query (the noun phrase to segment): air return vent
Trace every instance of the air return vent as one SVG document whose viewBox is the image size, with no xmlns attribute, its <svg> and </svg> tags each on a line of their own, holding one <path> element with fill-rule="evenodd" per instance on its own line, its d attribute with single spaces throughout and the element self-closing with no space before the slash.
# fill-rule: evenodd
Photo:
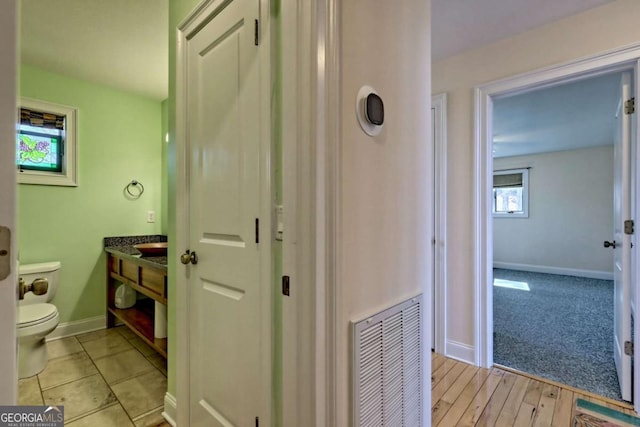
<svg viewBox="0 0 640 427">
<path fill-rule="evenodd" d="M 422 329 L 421 295 L 359 322 L 353 324 L 354 381 L 353 385 L 354 399 L 354 427 L 387 427 L 394 426 L 413 427 L 422 425 L 423 410 L 422 406 L 423 348 L 421 340 Z"/>
</svg>

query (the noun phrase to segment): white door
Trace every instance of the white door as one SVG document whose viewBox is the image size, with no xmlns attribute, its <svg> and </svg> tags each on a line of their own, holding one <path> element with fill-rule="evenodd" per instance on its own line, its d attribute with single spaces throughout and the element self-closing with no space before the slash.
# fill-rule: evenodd
<svg viewBox="0 0 640 427">
<path fill-rule="evenodd" d="M 621 88 L 621 102 L 616 118 L 616 135 L 614 143 L 614 242 L 604 242 L 614 249 L 614 357 L 623 399 L 628 401 L 632 400 L 632 373 L 631 366 L 632 356 L 625 354 L 625 342 L 631 342 L 631 235 L 626 233 L 624 229 L 624 221 L 631 220 L 631 115 L 625 112 L 625 101 L 631 99 L 631 73 L 625 72 L 622 77 Z"/>
<path fill-rule="evenodd" d="M 196 253 L 197 263 L 188 265 L 190 316 L 190 426 L 265 426 L 269 424 L 270 393 L 269 374 L 271 355 L 271 339 L 263 325 L 271 325 L 271 314 L 264 301 L 270 301 L 270 283 L 261 283 L 264 269 L 270 269 L 269 265 L 262 265 L 259 226 L 261 199 L 261 178 L 267 165 L 260 148 L 259 91 L 260 61 L 254 35 L 254 23 L 259 17 L 259 0 L 233 0 L 220 7 L 211 20 L 187 42 L 187 99 L 189 171 L 189 226 L 190 250 Z"/>
<path fill-rule="evenodd" d="M 0 405 L 15 405 L 17 401 L 16 313 L 17 299 L 16 246 L 16 196 L 15 137 L 17 104 L 16 100 L 17 40 L 17 18 L 18 2 L 14 0 L 2 2 L 2 11 L 0 15 L 0 57 L 4 59 L 0 60 L 0 140 L 4 142 L 0 144 L 0 337 L 1 341 L 0 354 Z M 6 238 L 11 236 L 11 242 Z"/>
</svg>

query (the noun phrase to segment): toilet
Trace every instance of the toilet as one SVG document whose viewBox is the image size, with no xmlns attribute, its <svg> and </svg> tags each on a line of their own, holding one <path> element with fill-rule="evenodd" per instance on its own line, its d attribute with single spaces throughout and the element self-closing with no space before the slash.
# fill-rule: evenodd
<svg viewBox="0 0 640 427">
<path fill-rule="evenodd" d="M 18 362 L 18 378 L 26 378 L 36 375 L 45 368 L 48 358 L 45 337 L 55 329 L 59 322 L 59 315 L 56 306 L 49 303 L 55 294 L 57 288 L 59 271 L 61 266 L 59 261 L 34 264 L 19 265 L 19 276 L 28 285 L 32 284 L 36 279 L 48 279 L 48 291 L 42 295 L 36 295 L 32 292 L 26 292 L 23 299 L 18 302 L 18 318 L 17 333 L 19 345 Z"/>
</svg>

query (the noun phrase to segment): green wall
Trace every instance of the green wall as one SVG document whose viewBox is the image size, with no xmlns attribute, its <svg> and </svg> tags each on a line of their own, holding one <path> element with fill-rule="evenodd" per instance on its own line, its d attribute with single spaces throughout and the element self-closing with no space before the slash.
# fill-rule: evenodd
<svg viewBox="0 0 640 427">
<path fill-rule="evenodd" d="M 161 232 L 161 163 L 163 136 L 161 132 L 161 103 L 139 96 L 52 73 L 22 64 L 20 74 L 20 95 L 78 108 L 78 187 L 67 187 L 19 184 L 18 189 L 18 223 L 19 259 L 22 264 L 54 260 L 62 261 L 60 284 L 54 302 L 58 308 L 63 323 L 105 314 L 106 259 L 103 250 L 103 236 L 154 234 Z M 123 189 L 133 178 L 144 184 L 145 191 L 140 199 L 132 201 L 124 197 Z M 156 223 L 146 223 L 147 210 L 156 211 Z"/>
</svg>

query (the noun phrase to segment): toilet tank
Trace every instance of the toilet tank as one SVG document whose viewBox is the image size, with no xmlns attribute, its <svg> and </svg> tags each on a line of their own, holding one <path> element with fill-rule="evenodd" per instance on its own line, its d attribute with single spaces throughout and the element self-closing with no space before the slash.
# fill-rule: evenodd
<svg viewBox="0 0 640 427">
<path fill-rule="evenodd" d="M 29 304 L 50 302 L 55 295 L 58 284 L 59 271 L 62 264 L 58 261 L 51 261 L 53 262 L 48 262 L 32 264 L 19 264 L 19 277 L 23 279 L 26 284 L 30 284 L 35 280 L 39 278 L 46 278 L 48 281 L 48 292 L 42 295 L 36 295 L 31 292 L 25 293 L 24 299 L 19 301 L 19 304 Z"/>
</svg>

